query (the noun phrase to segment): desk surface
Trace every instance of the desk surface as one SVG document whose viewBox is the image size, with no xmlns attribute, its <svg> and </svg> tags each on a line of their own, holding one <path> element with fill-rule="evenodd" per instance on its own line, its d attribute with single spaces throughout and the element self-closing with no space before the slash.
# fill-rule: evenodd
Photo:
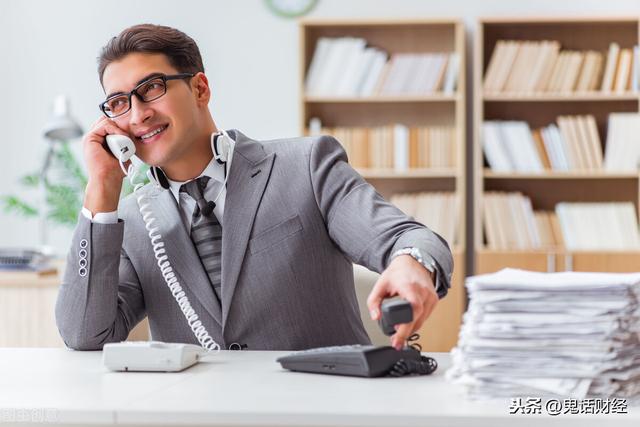
<svg viewBox="0 0 640 427">
<path fill-rule="evenodd" d="M 460 388 L 445 381 L 444 372 L 450 366 L 449 354 L 435 353 L 440 366 L 433 376 L 367 379 L 285 372 L 274 360 L 284 352 L 221 352 L 210 361 L 202 362 L 181 373 L 116 373 L 107 371 L 102 365 L 101 352 L 76 352 L 65 349 L 32 349 L 0 348 L 0 425 L 32 416 L 37 426 L 48 420 L 58 425 L 102 425 L 107 424 L 130 425 L 231 425 L 258 426 L 293 425 L 318 426 L 359 425 L 382 426 L 462 426 L 569 425 L 573 426 L 640 425 L 640 407 L 630 407 L 628 414 L 604 415 L 558 415 L 509 415 L 509 401 L 468 401 Z"/>
</svg>

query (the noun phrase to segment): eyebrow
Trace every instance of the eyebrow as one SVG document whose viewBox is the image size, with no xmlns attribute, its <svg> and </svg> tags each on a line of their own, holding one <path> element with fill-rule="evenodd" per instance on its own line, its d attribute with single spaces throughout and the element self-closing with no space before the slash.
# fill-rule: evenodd
<svg viewBox="0 0 640 427">
<path fill-rule="evenodd" d="M 165 75 L 164 73 L 158 72 L 154 72 L 145 76 L 139 80 L 138 81 L 134 86 L 134 88 L 136 87 L 147 80 L 152 78 Z M 124 94 L 129 92 L 118 91 L 120 92 L 114 92 L 106 96 L 106 100 L 114 96 Z"/>
</svg>

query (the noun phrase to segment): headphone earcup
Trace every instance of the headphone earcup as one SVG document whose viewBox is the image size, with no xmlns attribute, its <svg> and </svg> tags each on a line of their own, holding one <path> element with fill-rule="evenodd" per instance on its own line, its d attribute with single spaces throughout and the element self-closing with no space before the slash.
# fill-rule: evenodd
<svg viewBox="0 0 640 427">
<path fill-rule="evenodd" d="M 214 157 L 218 163 L 223 164 L 227 162 L 228 160 L 230 148 L 230 144 L 228 140 L 229 137 L 224 133 L 220 133 L 215 136 L 213 144 L 214 150 Z"/>
</svg>

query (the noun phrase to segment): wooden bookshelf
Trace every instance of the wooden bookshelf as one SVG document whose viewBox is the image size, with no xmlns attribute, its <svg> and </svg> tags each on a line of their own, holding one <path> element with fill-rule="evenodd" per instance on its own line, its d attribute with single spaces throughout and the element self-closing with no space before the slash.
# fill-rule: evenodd
<svg viewBox="0 0 640 427">
<path fill-rule="evenodd" d="M 487 191 L 518 191 L 530 197 L 534 210 L 553 210 L 557 202 L 610 202 L 619 201 L 632 202 L 638 211 L 640 204 L 640 173 L 592 171 L 528 173 L 498 173 L 486 168 L 482 147 L 482 123 L 486 120 L 522 120 L 528 122 L 532 129 L 547 125 L 562 115 L 590 114 L 595 117 L 603 150 L 606 143 L 608 115 L 612 112 L 640 112 L 640 93 L 629 92 L 535 93 L 485 93 L 483 89 L 484 77 L 491 56 L 498 40 L 528 40 L 532 41 L 555 40 L 560 42 L 562 50 L 594 50 L 606 53 L 610 43 L 615 42 L 623 48 L 631 48 L 640 42 L 640 17 L 599 18 L 569 18 L 555 17 L 551 18 L 491 18 L 479 20 L 476 33 L 474 63 L 474 100 L 473 161 L 474 228 L 475 272 L 479 274 L 493 272 L 506 267 L 521 268 L 540 271 L 640 271 L 640 251 L 567 251 L 562 248 L 530 251 L 504 251 L 490 250 L 485 245 L 482 216 L 483 194 Z"/>
<path fill-rule="evenodd" d="M 461 207 L 459 223 L 456 228 L 457 240 L 452 246 L 454 254 L 455 266 L 452 291 L 439 305 L 421 332 L 423 348 L 427 351 L 448 351 L 455 345 L 462 316 L 466 306 L 466 299 L 464 291 L 465 229 L 465 108 L 465 35 L 462 21 L 455 19 L 344 20 L 305 20 L 300 22 L 300 105 L 301 111 L 300 132 L 307 135 L 310 118 L 318 117 L 324 127 L 374 127 L 399 123 L 409 127 L 418 126 L 451 126 L 455 133 L 455 168 L 394 170 L 390 169 L 359 169 L 360 173 L 387 199 L 398 193 L 423 192 L 454 192 L 458 198 Z M 457 87 L 453 94 L 436 93 L 416 96 L 412 95 L 386 96 L 379 95 L 362 97 L 307 96 L 305 92 L 305 80 L 317 42 L 322 37 L 348 37 L 363 37 L 369 45 L 384 50 L 390 55 L 401 53 L 457 53 L 459 60 Z"/>
</svg>

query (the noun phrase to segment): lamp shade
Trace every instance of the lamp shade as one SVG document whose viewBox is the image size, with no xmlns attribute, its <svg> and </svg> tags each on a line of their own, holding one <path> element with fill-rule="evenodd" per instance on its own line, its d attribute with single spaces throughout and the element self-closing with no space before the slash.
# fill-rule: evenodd
<svg viewBox="0 0 640 427">
<path fill-rule="evenodd" d="M 83 132 L 82 129 L 76 120 L 70 115 L 69 110 L 68 101 L 65 96 L 61 95 L 55 98 L 54 104 L 53 113 L 44 128 L 43 133 L 47 139 L 55 141 L 73 139 L 81 136 Z"/>
</svg>

